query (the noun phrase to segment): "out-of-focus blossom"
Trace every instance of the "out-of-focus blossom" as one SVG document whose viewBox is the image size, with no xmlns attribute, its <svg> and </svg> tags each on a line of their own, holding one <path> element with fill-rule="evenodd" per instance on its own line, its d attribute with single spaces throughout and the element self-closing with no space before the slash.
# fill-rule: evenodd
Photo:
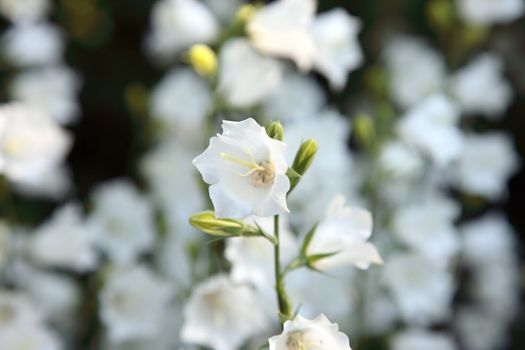
<svg viewBox="0 0 525 350">
<path fill-rule="evenodd" d="M 269 339 L 269 350 L 275 350 L 302 349 L 320 349 L 343 350 L 351 350 L 348 337 L 344 333 L 340 332 L 338 325 L 329 321 L 323 313 L 313 320 L 306 319 L 299 315 L 292 321 L 290 320 L 285 322 L 282 333 Z"/>
<path fill-rule="evenodd" d="M 49 11 L 51 7 L 51 4 L 49 0 L 0 0 L 0 12 L 3 16 L 7 18 L 13 22 L 26 22 L 35 21 L 40 19 L 44 17 Z"/>
<path fill-rule="evenodd" d="M 94 209 L 90 214 L 88 221 L 89 228 L 96 245 L 108 256 L 111 261 L 120 264 L 128 264 L 132 262 L 141 254 L 152 248 L 155 237 L 152 206 L 148 199 L 143 195 L 127 180 L 114 180 L 98 186 L 93 193 L 93 203 Z"/>
<path fill-rule="evenodd" d="M 412 179 L 423 172 L 423 163 L 421 158 L 413 148 L 399 141 L 390 141 L 383 146 L 379 159 L 379 165 L 382 171 L 387 175 L 394 178 Z"/>
<path fill-rule="evenodd" d="M 42 173 L 39 178 L 25 179 L 22 178 L 13 180 L 13 187 L 16 192 L 31 198 L 43 198 L 51 200 L 59 200 L 64 198 L 72 188 L 73 185 L 70 170 L 64 165 L 52 168 Z"/>
<path fill-rule="evenodd" d="M 171 286 L 165 281 L 158 277 L 144 266 L 136 266 L 129 269 L 114 272 L 104 286 L 99 296 L 101 305 L 101 318 L 109 332 L 110 341 L 117 342 L 133 339 L 153 338 L 157 336 L 162 324 L 166 310 L 173 292 Z"/>
<path fill-rule="evenodd" d="M 512 96 L 512 91 L 510 85 L 503 76 L 503 62 L 500 57 L 488 53 L 479 56 L 473 60 L 465 67 L 459 70 L 453 77 L 451 83 L 451 90 L 452 94 L 457 100 L 461 108 L 467 113 L 475 114 L 479 113 L 491 118 L 501 118 L 503 113 L 511 102 Z"/>
<path fill-rule="evenodd" d="M 470 134 L 466 135 L 463 149 L 458 162 L 454 167 L 454 178 L 460 189 L 468 193 L 474 194 L 486 197 L 490 199 L 496 199 L 505 194 L 507 180 L 518 168 L 519 161 L 511 140 L 508 136 L 502 133 L 493 132 L 484 134 Z"/>
<path fill-rule="evenodd" d="M 13 103 L 0 106 L 0 173 L 4 173 L 10 180 L 23 183 L 32 183 L 40 181 L 39 177 L 58 167 L 63 160 L 70 147 L 71 140 L 69 135 L 46 114 L 41 111 L 19 103 Z"/>
<path fill-rule="evenodd" d="M 255 50 L 246 39 L 233 39 L 226 42 L 221 50 L 219 58 L 220 71 L 219 78 L 219 90 L 226 99 L 228 103 L 235 107 L 247 107 L 257 103 L 270 94 L 278 85 L 281 80 L 282 72 L 282 67 L 279 62 L 271 58 L 263 56 L 257 52 Z"/>
<path fill-rule="evenodd" d="M 409 329 L 397 334 L 396 334 L 391 343 L 392 345 L 392 350 L 455 350 L 457 347 L 451 336 L 444 333 L 438 333 L 429 331 L 422 329 Z"/>
<path fill-rule="evenodd" d="M 458 126 L 460 114 L 458 109 L 451 99 L 441 94 L 435 94 L 423 100 L 412 108 L 403 116 L 398 125 L 398 132 L 403 140 L 419 148 L 433 160 L 437 166 L 446 166 L 460 155 L 462 147 L 463 136 Z"/>
<path fill-rule="evenodd" d="M 326 76 L 329 81 L 332 88 L 339 90 L 343 88 L 346 83 L 349 72 L 355 69 L 362 63 L 363 57 L 357 36 L 361 26 L 358 18 L 349 15 L 343 8 L 336 8 L 336 9 L 320 14 L 315 20 L 313 24 L 313 33 L 316 45 L 316 53 L 314 57 L 314 65 L 316 69 Z"/>
<path fill-rule="evenodd" d="M 5 58 L 10 64 L 21 67 L 41 65 L 51 65 L 60 62 L 64 49 L 64 45 L 61 32 L 58 28 L 52 25 L 44 23 L 26 23 L 16 25 L 7 30 L 1 39 L 0 43 Z"/>
<path fill-rule="evenodd" d="M 509 342 L 509 337 L 507 333 L 508 329 L 508 323 L 503 321 L 499 318 L 494 318 L 481 307 L 472 307 L 466 306 L 459 309 L 454 319 L 457 333 L 465 349 L 470 350 L 490 350 L 504 347 Z"/>
<path fill-rule="evenodd" d="M 92 245 L 92 238 L 83 220 L 80 208 L 75 204 L 69 204 L 59 209 L 58 209 L 50 219 L 37 229 L 33 236 L 30 249 L 32 257 L 41 265 L 55 267 L 60 267 L 81 272 L 92 270 L 97 264 L 97 256 Z"/>
<path fill-rule="evenodd" d="M 55 66 L 25 71 L 14 78 L 9 88 L 11 98 L 28 104 L 46 112 L 58 122 L 61 124 L 68 124 L 77 120 L 79 116 L 79 107 L 76 101 L 76 96 L 80 87 L 80 81 L 77 75 L 65 66 Z"/>
<path fill-rule="evenodd" d="M 200 2 L 195 0 L 162 0 L 155 3 L 151 16 L 151 32 L 147 39 L 147 44 L 152 53 L 163 59 L 168 59 L 183 50 L 194 44 L 201 43 L 210 43 L 217 37 L 219 30 L 218 25 L 212 14 L 206 6 Z"/>
<path fill-rule="evenodd" d="M 345 206 L 346 200 L 343 195 L 336 195 L 330 203 L 327 209 L 325 218 L 320 222 L 312 239 L 308 247 L 307 254 L 310 255 L 333 253 L 333 255 L 319 260 L 314 263 L 315 268 L 322 270 L 326 270 L 347 265 L 354 265 L 361 269 L 367 269 L 370 264 L 382 264 L 382 260 L 377 250 L 372 243 L 366 242 L 372 234 L 372 220 L 371 213 L 366 210 Z"/>
<path fill-rule="evenodd" d="M 184 324 L 181 331 L 181 337 L 184 342 L 192 344 L 197 344 L 210 347 L 217 350 L 224 350 L 237 349 L 250 337 L 258 334 L 266 329 L 268 321 L 266 310 L 257 298 L 253 290 L 245 285 L 235 285 L 225 274 L 212 277 L 195 288 L 184 310 Z"/>
<path fill-rule="evenodd" d="M 482 24 L 487 25 L 491 24 L 506 23 L 510 22 L 522 16 L 525 10 L 525 3 L 521 0 L 500 0 L 496 1 L 478 0 L 457 0 L 459 12 L 465 21 L 477 24 Z"/>
<path fill-rule="evenodd" d="M 384 280 L 389 287 L 396 302 L 405 321 L 410 324 L 428 325 L 435 321 L 441 321 L 448 317 L 450 312 L 450 305 L 454 291 L 454 287 L 452 277 L 444 268 L 434 264 L 431 260 L 417 254 L 409 253 L 398 253 L 386 259 L 384 269 Z"/>
<path fill-rule="evenodd" d="M 393 99 L 397 103 L 402 107 L 407 108 L 414 105 L 426 97 L 441 90 L 444 85 L 446 74 L 445 62 L 439 54 L 422 41 L 414 38 L 404 37 L 399 37 L 389 42 L 384 54 L 386 64 L 390 74 L 389 89 Z"/>
<path fill-rule="evenodd" d="M 178 68 L 169 72 L 157 86 L 153 89 L 150 102 L 150 110 L 154 118 L 158 120 L 172 133 L 184 140 L 195 144 L 195 138 L 203 128 L 205 118 L 212 108 L 212 96 L 210 90 L 204 80 L 189 69 L 184 69 Z M 198 136 L 196 140 L 201 140 Z"/>
<path fill-rule="evenodd" d="M 193 162 L 202 175 L 205 182 L 211 185 L 209 191 L 217 217 L 234 218 L 241 218 L 252 214 L 258 216 L 269 216 L 288 212 L 286 201 L 286 194 L 290 186 L 289 180 L 286 175 L 287 167 L 284 155 L 286 145 L 280 141 L 272 139 L 267 135 L 265 128 L 260 126 L 254 119 L 250 118 L 240 122 L 222 121 L 223 133 L 211 138 L 209 147 L 202 154 L 195 158 Z"/>
<path fill-rule="evenodd" d="M 247 31 L 251 41 L 256 48 L 265 54 L 288 58 L 294 61 L 301 70 L 306 71 L 312 67 L 313 61 L 316 54 L 316 45 L 311 30 L 316 8 L 316 0 L 280 0 L 267 5 L 257 12 L 249 21 L 247 25 Z"/>
<path fill-rule="evenodd" d="M 241 6 L 242 6 L 243 2 L 242 0 L 204 0 L 204 2 L 208 7 L 214 14 L 222 23 L 227 24 L 231 22 L 235 17 L 235 15 Z"/>
</svg>

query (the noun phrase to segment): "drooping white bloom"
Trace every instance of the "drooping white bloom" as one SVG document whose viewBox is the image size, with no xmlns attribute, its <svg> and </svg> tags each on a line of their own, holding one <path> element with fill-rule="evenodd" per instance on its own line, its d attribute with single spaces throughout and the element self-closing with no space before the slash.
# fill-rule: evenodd
<svg viewBox="0 0 525 350">
<path fill-rule="evenodd" d="M 435 162 L 437 166 L 444 166 L 448 164 L 459 156 L 461 151 L 463 138 L 460 130 L 458 126 L 460 114 L 456 105 L 447 96 L 440 94 L 435 94 L 425 99 L 409 110 L 407 114 L 403 116 L 398 125 L 398 132 L 403 140 L 419 148 L 431 158 Z"/>
<path fill-rule="evenodd" d="M 384 269 L 384 279 L 391 291 L 392 295 L 398 306 L 402 316 L 405 321 L 411 324 L 426 325 L 434 321 L 441 321 L 449 315 L 449 310 L 454 290 L 452 276 L 446 270 L 425 257 L 412 253 L 398 253 L 386 259 Z"/>
<path fill-rule="evenodd" d="M 285 322 L 282 333 L 269 339 L 269 350 L 275 350 L 304 349 L 320 349 L 343 350 L 351 350 L 348 337 L 344 333 L 340 332 L 337 323 L 332 323 L 322 314 L 312 320 L 306 319 L 299 315 L 292 321 L 289 320 Z"/>
<path fill-rule="evenodd" d="M 74 204 L 68 204 L 55 212 L 51 218 L 36 230 L 32 237 L 32 241 L 30 247 L 32 258 L 44 266 L 59 267 L 70 269 L 80 272 L 88 271 L 95 268 L 98 260 L 92 244 L 93 239 L 90 237 L 90 233 L 83 220 L 81 211 L 78 205 Z"/>
<path fill-rule="evenodd" d="M 152 208 L 151 204 L 129 181 L 121 179 L 108 182 L 96 188 L 93 194 L 93 201 L 94 209 L 88 219 L 88 225 L 96 245 L 108 256 L 111 261 L 120 264 L 128 264 L 135 260 L 139 255 L 147 251 L 152 247 L 155 237 Z"/>
<path fill-rule="evenodd" d="M 415 38 L 403 37 L 399 37 L 389 42 L 384 53 L 386 64 L 390 74 L 389 89 L 394 101 L 402 107 L 407 108 L 414 105 L 426 97 L 441 90 L 444 84 L 446 75 L 445 63 L 442 57 L 425 43 Z"/>
<path fill-rule="evenodd" d="M 456 98 L 461 108 L 467 113 L 473 114 L 478 113 L 493 119 L 502 117 L 503 113 L 510 103 L 512 98 L 512 90 L 510 85 L 503 76 L 503 62 L 501 58 L 494 54 L 486 53 L 475 58 L 466 66 L 461 69 L 452 77 L 451 86 L 452 95 Z"/>
<path fill-rule="evenodd" d="M 251 41 L 256 48 L 265 54 L 289 58 L 293 60 L 301 70 L 306 71 L 311 68 L 316 52 L 316 45 L 311 31 L 311 27 L 316 9 L 316 0 L 280 0 L 267 5 L 257 12 L 250 20 L 247 25 L 247 31 Z"/>
<path fill-rule="evenodd" d="M 343 88 L 346 83 L 349 72 L 357 68 L 362 63 L 363 55 L 357 37 L 359 31 L 361 26 L 358 18 L 350 15 L 342 8 L 337 8 L 327 12 L 323 13 L 317 16 L 313 24 L 313 33 L 316 45 L 316 53 L 314 57 L 314 67 L 324 75 L 329 81 L 332 88 L 339 90 Z"/>
<path fill-rule="evenodd" d="M 216 350 L 226 350 L 237 349 L 250 337 L 262 332 L 267 326 L 268 320 L 265 309 L 252 289 L 245 285 L 235 285 L 225 274 L 212 277 L 195 288 L 184 310 L 184 322 L 181 332 L 181 339 L 187 343 L 208 346 Z"/>
<path fill-rule="evenodd" d="M 14 26 L 7 30 L 1 39 L 2 51 L 7 61 L 12 64 L 21 67 L 38 65 L 55 64 L 60 61 L 64 50 L 64 45 L 61 33 L 58 28 L 52 25 L 44 23 L 22 23 Z"/>
<path fill-rule="evenodd" d="M 79 116 L 79 107 L 76 101 L 76 96 L 80 87 L 80 81 L 77 75 L 71 70 L 64 66 L 57 66 L 28 70 L 16 76 L 10 85 L 9 90 L 11 98 L 23 102 L 40 109 L 46 112 L 58 122 L 61 124 L 68 124 L 77 120 Z"/>
<path fill-rule="evenodd" d="M 496 1 L 486 0 L 458 0 L 457 3 L 460 15 L 462 16 L 465 21 L 477 24 L 486 24 L 508 23 L 522 16 L 525 11 L 525 3 L 521 0 L 500 0 Z"/>
<path fill-rule="evenodd" d="M 70 147 L 71 140 L 69 135 L 46 114 L 41 111 L 19 103 L 12 103 L 0 106 L 0 172 L 6 175 L 8 179 L 16 182 L 29 183 L 39 182 L 41 176 L 59 166 Z"/>
<path fill-rule="evenodd" d="M 254 119 L 250 118 L 240 122 L 222 121 L 223 133 L 211 138 L 209 147 L 192 162 L 201 173 L 205 182 L 211 185 L 209 191 L 217 217 L 234 218 L 241 218 L 249 215 L 264 216 L 270 216 L 288 212 L 286 201 L 286 194 L 290 186 L 289 180 L 286 175 L 287 167 L 284 155 L 286 145 L 282 142 L 269 137 L 264 129 Z"/>
<path fill-rule="evenodd" d="M 273 89 L 270 95 L 263 102 L 265 118 L 269 120 L 279 120 L 284 124 L 296 121 L 300 122 L 317 114 L 326 103 L 326 97 L 317 82 L 309 76 L 296 73 L 290 70 L 288 70 L 280 81 L 279 85 Z"/>
<path fill-rule="evenodd" d="M 279 62 L 271 58 L 263 56 L 254 50 L 254 49 L 246 39 L 233 39 L 226 42 L 221 50 L 219 58 L 220 67 L 219 84 L 218 89 L 224 96 L 230 105 L 237 107 L 247 107 L 256 104 L 271 93 L 273 89 L 277 87 L 281 79 L 282 72 L 282 68 Z"/>
<path fill-rule="evenodd" d="M 409 329 L 395 335 L 391 342 L 392 346 L 392 350 L 455 350 L 457 347 L 452 338 L 452 337 L 445 333 L 441 333 L 433 332 L 421 329 Z"/>
<path fill-rule="evenodd" d="M 506 134 L 494 132 L 480 135 L 471 134 L 466 135 L 463 150 L 460 155 L 458 163 L 454 168 L 454 178 L 460 189 L 468 193 L 475 194 L 486 197 L 490 199 L 495 199 L 505 194 L 507 181 L 510 176 L 517 170 L 519 161 L 510 138 Z"/>
<path fill-rule="evenodd" d="M 382 171 L 387 175 L 392 178 L 410 179 L 421 174 L 423 170 L 423 163 L 421 158 L 413 148 L 397 140 L 388 142 L 382 147 L 379 159 L 379 165 Z"/>
<path fill-rule="evenodd" d="M 312 239 L 308 247 L 307 254 L 312 255 L 334 253 L 334 255 L 324 258 L 314 263 L 315 268 L 322 270 L 331 269 L 347 265 L 354 265 L 361 269 L 367 269 L 370 264 L 382 264 L 382 260 L 376 248 L 371 243 L 367 242 L 372 233 L 372 219 L 371 214 L 367 210 L 345 206 L 346 200 L 343 195 L 336 195 L 328 206 L 324 220 L 320 222 Z"/>
<path fill-rule="evenodd" d="M 131 268 L 115 272 L 105 284 L 99 296 L 101 305 L 101 320 L 108 329 L 111 341 L 116 342 L 135 339 L 154 338 L 161 327 L 167 307 L 173 292 L 171 286 L 165 281 L 159 278 L 144 266 L 135 266 Z"/>
<path fill-rule="evenodd" d="M 147 40 L 148 46 L 152 53 L 158 56 L 162 59 L 168 59 L 182 50 L 190 47 L 191 45 L 199 43 L 210 43 L 217 37 L 219 29 L 215 19 L 207 7 L 199 1 L 193 0 L 162 0 L 155 3 L 151 15 L 151 32 Z"/>
<path fill-rule="evenodd" d="M 51 4 L 49 0 L 0 0 L 0 13 L 7 18 L 13 22 L 28 22 L 35 21 L 44 17 L 49 11 L 51 7 Z"/>
</svg>

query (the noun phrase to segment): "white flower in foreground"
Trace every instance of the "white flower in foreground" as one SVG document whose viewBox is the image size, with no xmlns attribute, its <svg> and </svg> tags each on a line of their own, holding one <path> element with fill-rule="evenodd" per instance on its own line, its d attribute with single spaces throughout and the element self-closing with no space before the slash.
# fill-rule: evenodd
<svg viewBox="0 0 525 350">
<path fill-rule="evenodd" d="M 9 63 L 21 67 L 37 65 L 55 64 L 60 61 L 64 50 L 64 45 L 62 35 L 58 28 L 49 24 L 24 23 L 16 25 L 7 30 L 2 37 L 1 42 L 3 54 Z"/>
<path fill-rule="evenodd" d="M 74 204 L 68 204 L 55 212 L 50 220 L 45 223 L 33 234 L 30 246 L 30 251 L 33 258 L 39 263 L 45 266 L 60 267 L 81 272 L 89 271 L 95 268 L 98 259 L 93 247 L 90 233 L 85 225 L 79 206 Z"/>
<path fill-rule="evenodd" d="M 474 134 L 466 135 L 464 144 L 464 148 L 456 165 L 453 170 L 454 178 L 460 189 L 468 193 L 475 194 L 486 197 L 490 199 L 496 199 L 505 194 L 506 190 L 507 180 L 518 168 L 519 160 L 511 140 L 506 134 L 495 132 L 491 133 L 478 135 Z"/>
<path fill-rule="evenodd" d="M 425 153 L 439 166 L 445 166 L 460 155 L 463 139 L 461 132 L 458 126 L 460 115 L 457 106 L 447 96 L 440 94 L 435 94 L 425 99 L 416 105 L 399 121 L 398 128 L 398 132 L 403 140 L 419 148 Z"/>
<path fill-rule="evenodd" d="M 452 337 L 444 333 L 439 333 L 421 329 L 409 329 L 395 335 L 391 342 L 392 350 L 455 350 L 457 347 Z"/>
<path fill-rule="evenodd" d="M 220 68 L 219 82 L 218 89 L 224 96 L 230 105 L 237 107 L 247 107 L 256 104 L 271 93 L 274 88 L 278 86 L 282 75 L 282 68 L 280 63 L 272 58 L 263 56 L 256 51 L 246 39 L 232 39 L 225 43 L 220 52 L 219 60 Z"/>
<path fill-rule="evenodd" d="M 337 323 L 332 323 L 322 314 L 313 320 L 306 319 L 299 315 L 292 321 L 286 321 L 282 333 L 269 339 L 269 350 L 299 350 L 306 349 L 319 350 L 323 349 L 338 350 L 351 350 L 348 337 L 344 333 L 340 332 Z"/>
<path fill-rule="evenodd" d="M 370 243 L 365 241 L 372 235 L 372 218 L 370 213 L 366 210 L 356 208 L 352 208 L 345 206 L 346 199 L 341 195 L 337 195 L 332 200 L 327 209 L 326 216 L 324 220 L 320 222 L 314 235 L 308 247 L 307 254 L 312 255 L 331 253 L 336 253 L 333 255 L 319 260 L 313 264 L 316 269 L 325 270 L 352 264 L 361 269 L 367 269 L 371 263 L 382 264 L 382 260 L 376 248 Z"/>
<path fill-rule="evenodd" d="M 101 317 L 102 321 L 108 329 L 110 341 L 117 342 L 135 339 L 154 338 L 161 328 L 165 312 L 169 304 L 173 292 L 171 286 L 165 281 L 156 276 L 144 266 L 136 266 L 129 269 L 115 272 L 106 283 L 99 295 L 101 306 Z"/>
<path fill-rule="evenodd" d="M 317 47 L 314 59 L 314 67 L 327 77 L 332 88 L 338 90 L 343 88 L 346 83 L 349 72 L 357 68 L 361 63 L 363 59 L 363 55 L 357 37 L 361 26 L 359 18 L 349 15 L 343 8 L 337 8 L 327 12 L 320 14 L 315 20 L 313 24 L 313 33 Z"/>
<path fill-rule="evenodd" d="M 6 175 L 8 179 L 16 182 L 29 183 L 38 182 L 43 175 L 59 166 L 70 147 L 71 140 L 69 135 L 53 120 L 46 114 L 41 111 L 19 103 L 0 105 L 0 172 Z"/>
<path fill-rule="evenodd" d="M 488 0 L 458 0 L 457 4 L 459 8 L 459 12 L 463 19 L 469 22 L 476 24 L 508 23 L 522 16 L 525 10 L 525 3 L 521 0 L 500 0 L 496 1 Z"/>
<path fill-rule="evenodd" d="M 203 153 L 193 160 L 194 164 L 201 173 L 205 182 L 210 184 L 209 193 L 215 209 L 216 217 L 233 218 L 242 218 L 252 214 L 258 216 L 271 216 L 288 212 L 286 201 L 286 194 L 290 186 L 289 180 L 286 175 L 287 165 L 284 158 L 285 144 L 268 136 L 264 128 L 251 118 L 240 122 L 222 121 L 223 133 L 211 138 L 209 146 Z"/>
<path fill-rule="evenodd" d="M 49 0 L 0 0 L 0 13 L 4 16 L 8 18 L 13 22 L 17 22 L 34 21 L 40 19 L 46 15 L 49 11 L 51 7 L 51 4 Z"/>
<path fill-rule="evenodd" d="M 151 13 L 151 24 L 152 28 L 147 43 L 150 50 L 161 58 L 166 59 L 189 47 L 194 44 L 201 43 L 210 43 L 217 37 L 219 29 L 215 19 L 207 7 L 199 1 L 193 0 L 163 0 L 155 3 Z"/>
<path fill-rule="evenodd" d="M 135 260 L 138 256 L 152 248 L 155 236 L 153 217 L 153 210 L 150 202 L 127 180 L 113 180 L 97 187 L 93 195 L 94 210 L 88 219 L 88 225 L 96 245 L 108 256 L 111 261 L 120 264 L 128 264 Z"/>
<path fill-rule="evenodd" d="M 217 275 L 197 286 L 194 290 L 184 310 L 184 324 L 181 331 L 181 338 L 184 342 L 208 346 L 216 350 L 229 350 L 239 348 L 247 339 L 260 333 L 266 329 L 268 321 L 265 308 L 251 288 L 245 285 L 236 285 L 225 275 Z"/>
<path fill-rule="evenodd" d="M 456 72 L 451 81 L 451 90 L 452 94 L 457 100 L 460 106 L 465 112 L 474 114 L 479 113 L 484 115 L 489 118 L 500 118 L 505 110 L 510 104 L 512 97 L 512 89 L 510 85 L 503 75 L 504 68 L 502 59 L 496 55 L 486 53 L 479 56 L 472 60 L 468 65 Z"/>
<path fill-rule="evenodd" d="M 247 31 L 253 45 L 259 50 L 265 54 L 289 58 L 293 60 L 301 70 L 306 71 L 311 68 L 316 51 L 314 39 L 311 32 L 311 28 L 317 5 L 315 0 L 279 0 L 264 7 L 255 14 L 250 20 L 247 25 Z"/>
</svg>

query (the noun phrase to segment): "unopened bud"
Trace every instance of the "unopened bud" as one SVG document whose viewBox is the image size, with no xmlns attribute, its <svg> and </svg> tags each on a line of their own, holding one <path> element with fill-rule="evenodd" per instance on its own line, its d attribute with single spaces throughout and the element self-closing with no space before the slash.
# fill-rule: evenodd
<svg viewBox="0 0 525 350">
<path fill-rule="evenodd" d="M 356 136 L 360 144 L 367 149 L 371 149 L 374 143 L 375 139 L 375 129 L 374 122 L 371 117 L 365 114 L 359 114 L 355 119 L 353 123 Z"/>
<path fill-rule="evenodd" d="M 201 44 L 193 45 L 189 51 L 189 60 L 193 68 L 202 76 L 208 77 L 216 75 L 217 71 L 217 58 L 215 53 L 209 46 Z"/>
<path fill-rule="evenodd" d="M 257 11 L 258 7 L 251 4 L 246 4 L 242 6 L 241 6 L 236 15 L 236 19 L 240 22 L 244 23 L 250 20 Z"/>
<path fill-rule="evenodd" d="M 269 137 L 270 137 L 277 140 L 282 141 L 284 137 L 284 129 L 279 121 L 271 121 L 266 128 L 266 131 Z"/>
<path fill-rule="evenodd" d="M 310 139 L 303 142 L 300 147 L 294 159 L 292 167 L 299 175 L 303 176 L 306 172 L 310 166 L 317 152 L 318 148 L 318 144 L 314 139 Z"/>
<path fill-rule="evenodd" d="M 259 229 L 253 226 L 245 224 L 243 221 L 239 220 L 223 218 L 216 218 L 213 211 L 206 211 L 197 213 L 191 216 L 189 220 L 190 224 L 195 228 L 201 231 L 214 236 L 228 237 L 243 236 L 261 236 L 261 233 Z"/>
</svg>

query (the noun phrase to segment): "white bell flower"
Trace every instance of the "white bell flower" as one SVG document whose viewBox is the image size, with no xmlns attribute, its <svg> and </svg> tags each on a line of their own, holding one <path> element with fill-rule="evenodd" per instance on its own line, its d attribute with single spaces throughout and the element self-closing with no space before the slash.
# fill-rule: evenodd
<svg viewBox="0 0 525 350">
<path fill-rule="evenodd" d="M 442 94 L 436 94 L 426 98 L 412 108 L 403 116 L 398 125 L 398 132 L 404 141 L 417 147 L 429 156 L 434 161 L 437 166 L 445 166 L 455 159 L 459 156 L 462 148 L 463 136 L 458 126 L 460 115 L 458 108 L 451 99 Z"/>
<path fill-rule="evenodd" d="M 184 322 L 181 332 L 181 339 L 186 343 L 203 345 L 218 350 L 225 350 L 238 349 L 248 338 L 259 334 L 267 328 L 269 319 L 266 315 L 266 309 L 252 289 L 245 285 L 236 285 L 225 275 L 217 275 L 207 280 L 196 287 L 184 309 Z"/>
<path fill-rule="evenodd" d="M 332 323 L 322 314 L 312 320 L 306 319 L 299 315 L 293 320 L 289 320 L 285 322 L 282 333 L 269 339 L 269 350 L 309 349 L 351 350 L 348 337 L 343 333 L 339 331 L 339 327 L 336 323 Z"/>
<path fill-rule="evenodd" d="M 53 170 L 60 165 L 69 149 L 71 142 L 70 135 L 46 114 L 39 110 L 20 103 L 13 103 L 0 106 L 0 173 L 4 173 L 10 180 L 22 183 L 29 183 L 38 182 L 43 175 Z"/>
<path fill-rule="evenodd" d="M 345 206 L 346 199 L 341 195 L 336 195 L 328 206 L 325 219 L 320 222 L 312 239 L 308 247 L 307 254 L 312 255 L 334 253 L 334 255 L 319 260 L 314 263 L 314 267 L 320 270 L 325 270 L 352 264 L 361 269 L 367 269 L 370 264 L 382 264 L 382 260 L 377 250 L 374 245 L 365 241 L 372 235 L 372 220 L 371 213 L 366 210 Z"/>
<path fill-rule="evenodd" d="M 457 100 L 461 108 L 467 113 L 473 114 L 478 113 L 492 119 L 501 118 L 505 110 L 509 105 L 512 99 L 512 89 L 508 81 L 504 78 L 503 73 L 504 68 L 502 59 L 497 55 L 486 53 L 475 58 L 467 65 L 454 74 L 451 81 L 451 93 Z"/>
<path fill-rule="evenodd" d="M 501 24 L 508 23 L 522 16 L 525 11 L 525 3 L 521 0 L 500 0 L 496 1 L 490 0 L 458 0 L 457 3 L 459 13 L 465 21 L 475 24 L 487 25 L 494 24 Z"/>
<path fill-rule="evenodd" d="M 311 69 L 316 52 L 316 45 L 311 31 L 311 27 L 314 17 L 317 4 L 315 0 L 280 0 L 267 5 L 257 12 L 249 21 L 247 25 L 247 31 L 251 41 L 256 48 L 265 54 L 288 58 L 292 59 L 302 71 L 307 71 Z"/>
<path fill-rule="evenodd" d="M 316 45 L 316 53 L 314 57 L 314 67 L 328 79 L 332 88 L 338 90 L 342 89 L 346 83 L 349 72 L 357 68 L 363 62 L 363 55 L 357 37 L 361 26 L 359 18 L 349 15 L 343 8 L 337 8 L 327 12 L 323 13 L 317 16 L 313 24 L 313 33 Z"/>
<path fill-rule="evenodd" d="M 259 102 L 271 93 L 278 85 L 282 77 L 282 67 L 279 61 L 272 58 L 261 55 L 251 46 L 248 40 L 244 39 L 231 39 L 225 43 L 220 52 L 219 58 L 220 70 L 218 88 L 229 104 L 235 107 L 249 107 Z"/>
<path fill-rule="evenodd" d="M 0 0 L 0 13 L 7 18 L 13 22 L 29 22 L 38 20 L 44 17 L 48 13 L 52 6 L 50 0 Z"/>
<path fill-rule="evenodd" d="M 432 332 L 427 330 L 414 328 L 415 329 L 410 329 L 404 330 L 394 336 L 391 342 L 391 349 L 394 350 L 456 350 L 457 346 L 451 336 L 445 333 Z"/>
<path fill-rule="evenodd" d="M 284 156 L 286 146 L 283 142 L 270 138 L 263 127 L 258 124 L 254 119 L 250 118 L 240 122 L 222 121 L 223 133 L 211 138 L 209 147 L 200 155 L 192 161 L 201 173 L 205 182 L 211 185 L 209 189 L 210 196 L 214 206 L 216 216 L 226 218 L 242 218 L 252 214 L 258 216 L 271 216 L 288 212 L 286 200 L 286 194 L 290 187 L 290 182 L 286 175 L 287 165 Z"/>
</svg>

